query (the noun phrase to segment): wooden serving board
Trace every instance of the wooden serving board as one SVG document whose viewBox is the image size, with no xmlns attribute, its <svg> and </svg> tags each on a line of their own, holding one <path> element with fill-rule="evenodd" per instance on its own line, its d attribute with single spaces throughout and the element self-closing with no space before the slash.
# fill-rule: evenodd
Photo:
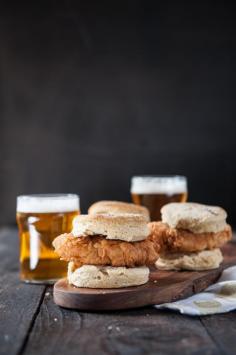
<svg viewBox="0 0 236 355">
<path fill-rule="evenodd" d="M 236 264 L 236 244 L 230 243 L 222 249 L 224 256 L 224 262 L 218 269 L 200 272 L 194 271 L 159 271 L 153 268 L 150 273 L 150 279 L 148 283 L 144 285 L 117 289 L 99 289 L 79 288 L 69 285 L 66 279 L 60 279 L 54 286 L 54 300 L 56 304 L 62 307 L 81 310 L 94 311 L 120 310 L 170 302 L 185 298 L 202 291 L 217 280 L 221 274 L 222 270 L 228 267 Z"/>
</svg>

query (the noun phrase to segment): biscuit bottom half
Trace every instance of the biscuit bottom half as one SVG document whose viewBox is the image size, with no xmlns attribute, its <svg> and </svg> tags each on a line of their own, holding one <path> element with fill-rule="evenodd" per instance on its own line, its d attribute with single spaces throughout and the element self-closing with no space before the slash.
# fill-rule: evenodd
<svg viewBox="0 0 236 355">
<path fill-rule="evenodd" d="M 218 268 L 222 261 L 223 261 L 223 257 L 220 249 L 217 248 L 212 250 L 206 250 L 198 252 L 185 254 L 183 253 L 171 253 L 163 255 L 159 257 L 155 264 L 158 269 L 165 270 L 191 270 L 200 271 L 213 269 Z"/>
<path fill-rule="evenodd" d="M 104 266 L 86 265 L 76 268 L 73 262 L 69 262 L 68 267 L 68 273 L 67 277 L 69 283 L 77 287 L 96 288 L 118 288 L 141 285 L 147 283 L 149 279 L 149 268 L 144 266 L 131 268 L 121 267 Z"/>
</svg>

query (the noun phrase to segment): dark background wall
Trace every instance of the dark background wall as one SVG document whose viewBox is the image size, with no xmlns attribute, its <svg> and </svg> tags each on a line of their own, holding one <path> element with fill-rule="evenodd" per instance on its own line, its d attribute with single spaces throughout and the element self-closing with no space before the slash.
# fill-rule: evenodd
<svg viewBox="0 0 236 355">
<path fill-rule="evenodd" d="M 236 195 L 235 182 L 236 174 L 235 109 L 234 98 L 236 37 L 235 14 L 230 2 L 191 2 L 168 1 L 154 2 L 128 1 L 124 6 L 119 2 L 64 1 L 46 2 L 41 1 L 27 6 L 1 2 L 0 23 L 0 196 L 1 205 L 0 224 L 15 222 L 15 198 L 17 194 L 48 192 L 74 192 L 80 194 L 83 212 L 93 200 L 104 199 L 129 200 L 130 177 L 135 174 L 185 174 L 189 180 L 190 200 L 221 205 L 229 211 L 229 221 L 236 225 Z"/>
</svg>

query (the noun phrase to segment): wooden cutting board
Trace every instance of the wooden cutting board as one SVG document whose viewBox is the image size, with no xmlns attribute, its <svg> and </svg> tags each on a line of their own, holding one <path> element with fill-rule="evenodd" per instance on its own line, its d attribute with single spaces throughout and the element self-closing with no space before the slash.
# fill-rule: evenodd
<svg viewBox="0 0 236 355">
<path fill-rule="evenodd" d="M 79 288 L 69 285 L 66 279 L 60 279 L 54 286 L 54 300 L 56 304 L 62 307 L 81 310 L 94 311 L 99 311 L 120 310 L 170 302 L 185 298 L 194 294 L 202 291 L 217 280 L 221 274 L 222 270 L 229 266 L 236 265 L 236 243 L 230 243 L 223 247 L 224 261 L 222 265 L 217 269 L 208 271 L 196 272 L 198 271 L 159 271 L 153 268 L 150 273 L 150 280 L 146 285 L 116 289 L 99 289 Z"/>
</svg>

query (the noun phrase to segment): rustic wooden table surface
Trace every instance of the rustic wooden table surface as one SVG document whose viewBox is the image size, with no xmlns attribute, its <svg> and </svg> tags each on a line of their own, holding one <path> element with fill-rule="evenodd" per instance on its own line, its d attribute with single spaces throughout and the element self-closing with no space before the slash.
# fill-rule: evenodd
<svg viewBox="0 0 236 355">
<path fill-rule="evenodd" d="M 127 354 L 131 355 L 148 354 L 236 354 L 236 312 L 220 315 L 193 318 L 166 311 L 158 311 L 151 307 L 129 311 L 105 313 L 87 313 L 62 309 L 55 305 L 52 298 L 52 288 L 49 286 L 24 284 L 18 280 L 18 237 L 16 228 L 1 228 L 0 233 L 0 354 L 18 355 L 51 354 L 55 355 L 78 354 L 84 355 L 89 354 Z"/>
</svg>

